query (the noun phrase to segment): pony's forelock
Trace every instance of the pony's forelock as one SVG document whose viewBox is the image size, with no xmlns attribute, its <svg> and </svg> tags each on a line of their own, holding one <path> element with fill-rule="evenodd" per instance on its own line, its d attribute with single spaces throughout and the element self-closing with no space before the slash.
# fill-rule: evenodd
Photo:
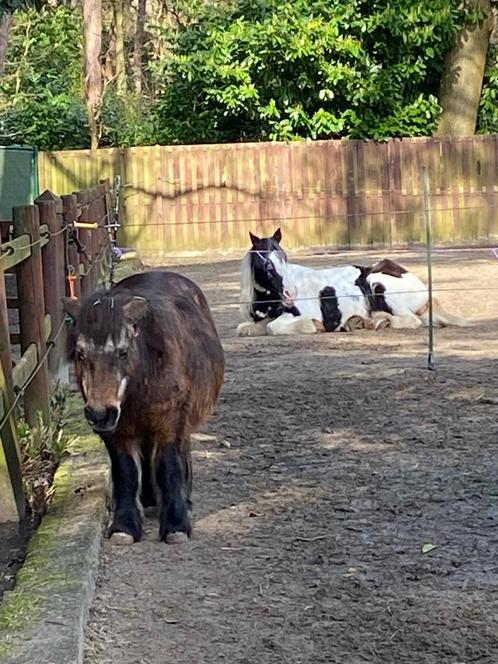
<svg viewBox="0 0 498 664">
<path fill-rule="evenodd" d="M 249 251 L 245 256 L 241 264 L 240 283 L 240 305 L 239 309 L 244 321 L 251 321 L 251 307 L 254 300 L 254 292 L 251 259 L 251 252 Z"/>
</svg>

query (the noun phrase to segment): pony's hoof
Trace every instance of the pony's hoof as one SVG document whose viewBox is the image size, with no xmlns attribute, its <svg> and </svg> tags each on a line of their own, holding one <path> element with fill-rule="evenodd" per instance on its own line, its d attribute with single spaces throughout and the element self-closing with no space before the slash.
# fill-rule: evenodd
<svg viewBox="0 0 498 664">
<path fill-rule="evenodd" d="M 114 532 L 111 536 L 109 540 L 112 545 L 117 546 L 128 546 L 134 543 L 134 537 L 128 533 L 122 532 Z"/>
<path fill-rule="evenodd" d="M 168 544 L 185 544 L 189 540 L 187 533 L 181 532 L 174 532 L 172 533 L 168 533 L 165 537 L 164 541 Z"/>
</svg>

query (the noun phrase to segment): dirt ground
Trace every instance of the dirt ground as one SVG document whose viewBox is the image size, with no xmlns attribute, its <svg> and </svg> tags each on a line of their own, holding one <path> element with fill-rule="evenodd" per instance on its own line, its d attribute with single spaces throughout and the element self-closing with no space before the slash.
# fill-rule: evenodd
<svg viewBox="0 0 498 664">
<path fill-rule="evenodd" d="M 436 331 L 436 372 L 427 372 L 427 330 L 363 332 L 293 337 L 236 338 L 238 283 L 238 262 L 184 266 L 180 269 L 203 286 L 211 302 L 226 352 L 226 381 L 215 417 L 196 439 L 194 455 L 195 527 L 193 539 L 181 547 L 157 542 L 157 520 L 148 519 L 146 540 L 128 549 L 104 545 L 97 591 L 86 634 L 85 664 L 305 664 L 461 664 L 498 662 L 498 262 L 489 251 L 437 253 L 434 271 L 439 298 L 449 311 L 483 320 L 477 328 Z M 316 266 L 345 262 L 373 262 L 377 253 L 292 258 Z M 389 254 L 424 277 L 423 254 Z"/>
</svg>

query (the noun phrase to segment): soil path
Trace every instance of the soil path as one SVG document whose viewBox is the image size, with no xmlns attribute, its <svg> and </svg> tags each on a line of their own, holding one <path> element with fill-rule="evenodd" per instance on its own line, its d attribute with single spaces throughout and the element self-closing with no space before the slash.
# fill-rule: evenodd
<svg viewBox="0 0 498 664">
<path fill-rule="evenodd" d="M 435 276 L 441 302 L 452 312 L 486 319 L 477 329 L 445 329 L 436 333 L 437 373 L 426 371 L 426 331 L 381 331 L 293 338 L 236 339 L 237 262 L 183 266 L 183 271 L 205 287 L 223 338 L 227 362 L 226 381 L 216 415 L 194 442 L 195 534 L 188 545 L 174 547 L 157 542 L 157 521 L 148 519 L 146 541 L 122 550 L 105 543 L 97 592 L 86 635 L 86 664 L 305 664 L 461 664 L 498 662 L 498 335 L 498 291 L 446 291 L 452 288 L 498 287 L 498 262 L 484 252 L 437 255 Z M 424 276 L 421 256 L 406 254 L 400 260 Z M 337 257 L 312 257 L 308 262 L 317 266 L 346 259 Z M 423 554 L 423 545 L 436 547 Z M 363 254 L 365 265 L 374 258 Z"/>
</svg>

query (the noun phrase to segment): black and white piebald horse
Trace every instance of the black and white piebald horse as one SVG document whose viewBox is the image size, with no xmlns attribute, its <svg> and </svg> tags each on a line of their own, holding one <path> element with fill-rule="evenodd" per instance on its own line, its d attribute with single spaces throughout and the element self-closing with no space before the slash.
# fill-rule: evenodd
<svg viewBox="0 0 498 664">
<path fill-rule="evenodd" d="M 237 328 L 238 336 L 274 335 L 345 331 L 358 328 L 377 329 L 382 327 L 413 328 L 428 324 L 428 293 L 426 285 L 415 275 L 388 258 L 368 267 L 352 265 L 319 269 L 288 263 L 286 254 L 280 245 L 282 234 L 278 228 L 272 237 L 260 238 L 250 232 L 252 247 L 243 259 L 241 271 L 241 313 L 244 321 Z M 433 321 L 436 326 L 470 326 L 473 322 L 448 314 L 433 297 Z"/>
</svg>

